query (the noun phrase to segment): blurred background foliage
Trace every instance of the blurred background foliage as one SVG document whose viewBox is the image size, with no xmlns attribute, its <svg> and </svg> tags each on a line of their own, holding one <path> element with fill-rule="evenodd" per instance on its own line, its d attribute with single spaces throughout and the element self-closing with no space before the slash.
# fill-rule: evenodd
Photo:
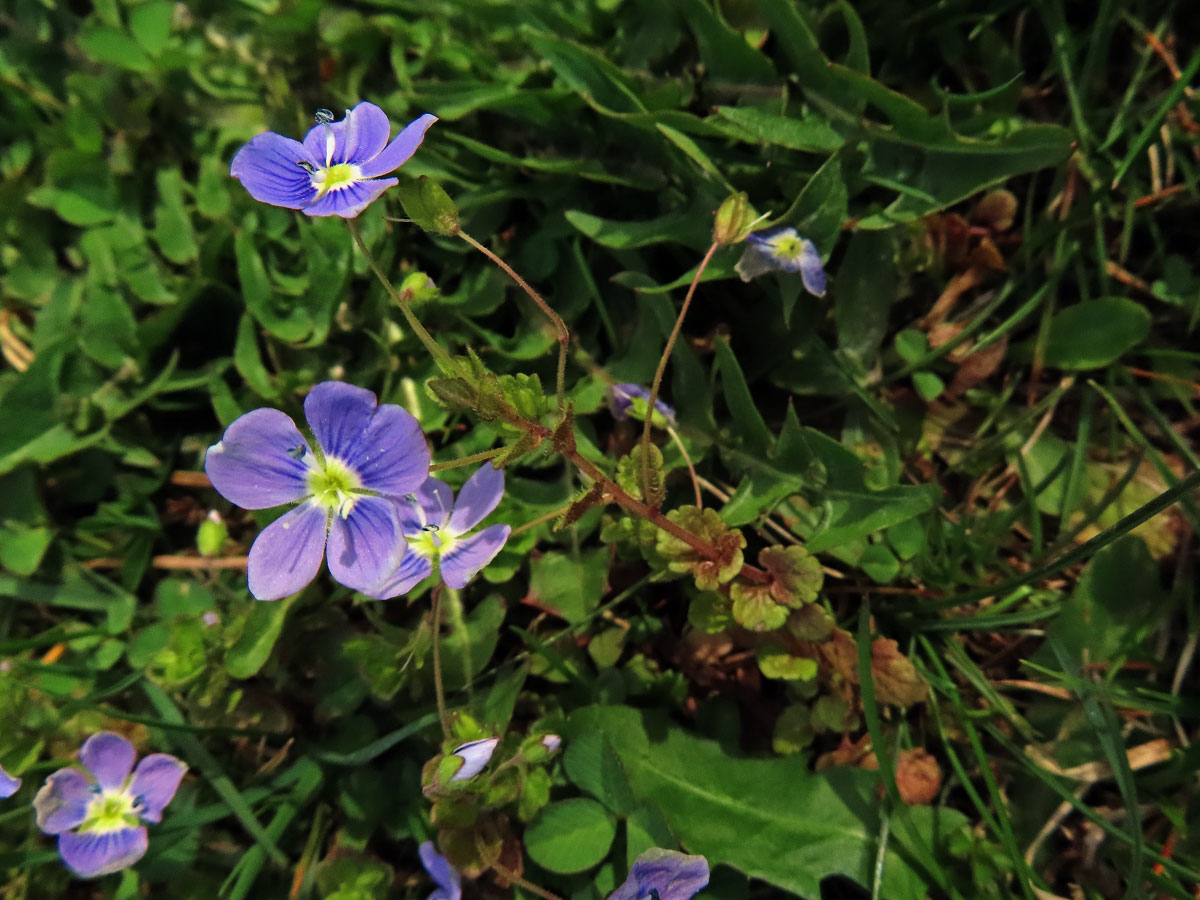
<svg viewBox="0 0 1200 900">
<path fill-rule="evenodd" d="M 0 14 L 0 761 L 27 784 L 0 812 L 0 898 L 152 896 L 309 897 L 367 900 L 419 892 L 414 845 L 470 806 L 491 841 L 538 883 L 580 899 L 607 895 L 642 848 L 680 844 L 720 865 L 708 894 L 726 900 L 783 892 L 808 897 L 1190 896 L 1200 876 L 1194 809 L 1196 448 L 1200 276 L 1195 272 L 1198 30 L 1186 3 L 1134 2 L 679 0 L 76 2 L 9 0 Z M 340 223 L 256 204 L 227 173 L 235 149 L 266 128 L 299 137 L 319 106 L 340 110 L 364 99 L 382 105 L 396 126 L 428 111 L 441 118 L 403 174 L 434 178 L 456 199 L 466 228 L 539 288 L 572 328 L 569 382 L 585 453 L 612 471 L 637 434 L 603 409 L 610 382 L 649 383 L 682 293 L 710 241 L 713 211 L 732 191 L 817 243 L 831 278 L 826 298 L 808 296 L 795 276 L 737 279 L 738 246 L 716 252 L 667 371 L 680 442 L 663 442 L 670 508 L 692 500 L 681 444 L 695 463 L 706 503 L 749 536 L 748 560 L 781 541 L 820 557 L 802 603 L 821 613 L 787 629 L 665 575 L 611 515 L 595 511 L 559 533 L 548 522 L 523 530 L 451 610 L 443 657 L 463 739 L 507 730 L 512 759 L 525 732 L 556 730 L 568 738 L 561 758 L 528 760 L 430 819 L 420 768 L 437 751 L 426 593 L 379 605 L 321 579 L 293 600 L 256 605 L 238 565 L 270 514 L 231 509 L 199 476 L 204 451 L 240 413 L 266 404 L 293 412 L 314 382 L 342 378 L 412 410 L 442 461 L 493 447 L 497 431 L 441 409 L 422 385 L 435 372 Z M 20 802 L 97 727 L 115 728 L 186 759 L 193 771 L 139 869 L 79 892 Z M 417 312 L 446 348 L 474 348 L 494 372 L 554 378 L 554 331 L 507 279 L 463 243 L 418 232 L 387 193 L 358 222 L 392 281 L 425 271 L 441 291 Z M 558 510 L 578 488 L 560 462 L 532 455 L 513 468 L 497 519 L 520 527 Z"/>
</svg>

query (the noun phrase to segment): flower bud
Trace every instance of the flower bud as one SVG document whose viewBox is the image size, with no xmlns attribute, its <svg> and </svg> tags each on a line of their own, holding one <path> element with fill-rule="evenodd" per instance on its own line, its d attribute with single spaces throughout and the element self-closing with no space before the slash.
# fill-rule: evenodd
<svg viewBox="0 0 1200 900">
<path fill-rule="evenodd" d="M 197 533 L 197 547 L 201 556 L 212 557 L 217 555 L 228 538 L 228 530 L 221 516 L 213 509 L 200 524 Z"/>
<path fill-rule="evenodd" d="M 743 192 L 731 196 L 724 201 L 715 214 L 713 240 L 717 245 L 726 246 L 743 242 L 753 227 L 759 220 L 753 207 L 749 204 L 747 194 Z"/>
<path fill-rule="evenodd" d="M 465 743 L 453 750 L 451 755 L 456 756 L 463 760 L 462 766 L 451 776 L 450 781 L 455 782 L 465 781 L 479 774 L 488 764 L 499 741 L 499 738 L 488 738 Z"/>
<path fill-rule="evenodd" d="M 400 184 L 398 190 L 401 203 L 406 213 L 413 222 L 427 232 L 443 236 L 453 236 L 459 232 L 459 219 L 456 206 L 445 190 L 426 176 L 421 176 L 414 181 Z"/>
<path fill-rule="evenodd" d="M 405 278 L 400 287 L 400 295 L 412 304 L 419 304 L 435 300 L 440 296 L 440 292 L 433 280 L 424 272 L 419 271 L 412 273 Z"/>
<path fill-rule="evenodd" d="M 552 754 L 558 750 L 561 744 L 562 740 L 560 736 L 553 734 L 547 734 L 542 737 L 541 742 L 547 751 Z"/>
</svg>

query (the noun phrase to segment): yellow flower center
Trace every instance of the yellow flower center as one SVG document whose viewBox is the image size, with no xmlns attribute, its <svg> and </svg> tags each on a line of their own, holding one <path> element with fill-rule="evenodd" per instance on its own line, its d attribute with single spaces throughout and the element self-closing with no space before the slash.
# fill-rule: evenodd
<svg viewBox="0 0 1200 900">
<path fill-rule="evenodd" d="M 447 553 L 456 542 L 457 538 L 444 529 L 438 529 L 433 526 L 427 526 L 420 534 L 407 538 L 410 549 L 422 556 L 432 561 Z"/>
<path fill-rule="evenodd" d="M 139 826 L 139 819 L 135 807 L 135 799 L 123 790 L 109 791 L 96 794 L 88 805 L 85 821 L 80 825 L 80 831 L 92 833 L 106 833 Z"/>
<path fill-rule="evenodd" d="M 798 258 L 802 253 L 803 249 L 800 238 L 796 235 L 792 234 L 782 234 L 771 240 L 775 253 L 782 257 L 793 259 Z"/>
<path fill-rule="evenodd" d="M 312 186 L 318 190 L 318 199 L 331 191 L 353 184 L 362 178 L 360 167 L 347 163 L 342 163 L 318 170 L 311 179 Z"/>
<path fill-rule="evenodd" d="M 322 467 L 311 469 L 308 478 L 308 485 L 315 503 L 344 518 L 348 516 L 356 500 L 356 495 L 364 493 L 360 479 L 347 465 L 333 457 L 326 456 Z"/>
</svg>

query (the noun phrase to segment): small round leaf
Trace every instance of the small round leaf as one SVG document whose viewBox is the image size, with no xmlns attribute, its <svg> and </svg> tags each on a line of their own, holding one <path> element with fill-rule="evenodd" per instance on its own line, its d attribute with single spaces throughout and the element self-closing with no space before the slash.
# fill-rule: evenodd
<svg viewBox="0 0 1200 900">
<path fill-rule="evenodd" d="M 613 819 L 601 804 L 588 798 L 574 798 L 553 803 L 543 808 L 525 832 L 525 845 L 530 857 L 540 866 L 555 873 L 570 874 L 582 872 L 601 862 L 607 854 L 615 836 L 616 827 Z"/>
</svg>

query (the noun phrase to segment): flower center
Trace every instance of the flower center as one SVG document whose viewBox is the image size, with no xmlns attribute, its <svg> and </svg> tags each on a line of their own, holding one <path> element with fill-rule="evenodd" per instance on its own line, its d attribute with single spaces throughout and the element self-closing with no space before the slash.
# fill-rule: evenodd
<svg viewBox="0 0 1200 900">
<path fill-rule="evenodd" d="M 407 537 L 410 549 L 431 561 L 448 552 L 458 539 L 447 530 L 439 529 L 435 526 L 427 525 L 418 535 Z"/>
<path fill-rule="evenodd" d="M 356 500 L 356 494 L 364 493 L 358 476 L 349 466 L 335 458 L 326 455 L 323 467 L 311 469 L 308 478 L 308 485 L 313 497 L 314 502 L 332 512 L 338 514 L 343 518 L 348 516 Z"/>
<path fill-rule="evenodd" d="M 89 803 L 85 820 L 80 826 L 80 831 L 94 833 L 103 833 L 121 830 L 139 825 L 139 817 L 136 809 L 138 801 L 123 790 L 98 792 Z"/>
<path fill-rule="evenodd" d="M 790 259 L 794 259 L 800 256 L 803 250 L 800 238 L 796 235 L 792 234 L 783 234 L 774 239 L 773 246 L 776 253 L 780 256 Z"/>
<path fill-rule="evenodd" d="M 356 165 L 348 163 L 341 163 L 317 171 L 313 176 L 311 182 L 312 186 L 317 189 L 319 198 L 330 192 L 350 185 L 361 180 L 361 169 Z"/>
</svg>

